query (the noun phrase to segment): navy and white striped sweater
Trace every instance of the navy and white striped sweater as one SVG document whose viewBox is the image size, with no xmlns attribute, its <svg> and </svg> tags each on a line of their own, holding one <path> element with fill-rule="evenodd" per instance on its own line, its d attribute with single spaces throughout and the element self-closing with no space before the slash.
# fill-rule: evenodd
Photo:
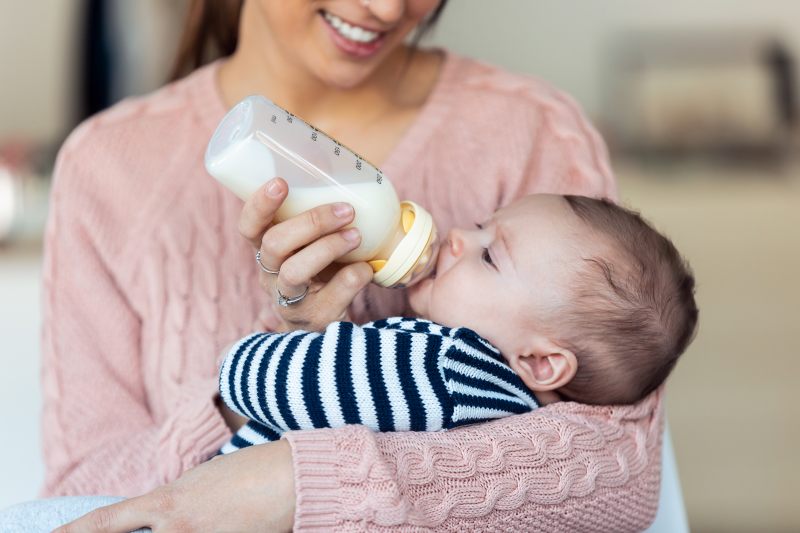
<svg viewBox="0 0 800 533">
<path fill-rule="evenodd" d="M 338 427 L 348 424 L 361 424 L 378 431 L 435 431 L 527 412 L 538 407 L 537 399 L 517 375 L 504 361 L 499 351 L 473 331 L 466 328 L 451 329 L 423 319 L 393 317 L 358 326 L 349 322 L 334 322 L 324 332 L 256 333 L 241 339 L 229 351 L 220 369 L 220 390 L 222 398 L 233 411 L 250 419 L 220 451 L 225 454 L 250 445 L 279 439 L 283 432 L 291 430 Z"/>
</svg>

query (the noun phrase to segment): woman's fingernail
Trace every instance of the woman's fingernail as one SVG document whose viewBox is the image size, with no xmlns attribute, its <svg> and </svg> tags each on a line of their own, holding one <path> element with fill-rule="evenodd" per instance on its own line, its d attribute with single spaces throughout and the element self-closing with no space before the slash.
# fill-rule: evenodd
<svg viewBox="0 0 800 533">
<path fill-rule="evenodd" d="M 358 229 L 354 228 L 350 228 L 341 233 L 342 235 L 347 241 L 352 242 L 357 242 L 359 239 L 359 233 Z"/>
<path fill-rule="evenodd" d="M 333 212 L 337 217 L 344 218 L 348 216 L 352 213 L 353 209 L 349 204 L 345 203 L 336 203 L 333 208 Z"/>
<path fill-rule="evenodd" d="M 269 195 L 275 197 L 280 195 L 281 191 L 281 187 L 279 181 L 276 179 L 272 179 L 269 183 L 267 187 L 267 191 Z"/>
</svg>

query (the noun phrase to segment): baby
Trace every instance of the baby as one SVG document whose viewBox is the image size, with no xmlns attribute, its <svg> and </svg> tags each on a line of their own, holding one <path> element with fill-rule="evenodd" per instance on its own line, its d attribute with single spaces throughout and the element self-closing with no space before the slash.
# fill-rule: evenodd
<svg viewBox="0 0 800 533">
<path fill-rule="evenodd" d="M 241 339 L 229 351 L 220 369 L 220 396 L 232 410 L 250 419 L 222 449 L 222 453 L 277 439 L 284 431 L 361 424 L 378 431 L 435 431 L 526 412 L 553 401 L 566 400 L 592 404 L 630 404 L 643 398 L 663 382 L 694 336 L 697 320 L 693 275 L 671 242 L 648 225 L 639 215 L 606 201 L 575 196 L 531 195 L 497 211 L 490 220 L 474 229 L 452 229 L 440 252 L 435 275 L 409 290 L 411 308 L 420 318 L 389 318 L 360 326 L 347 322 L 331 323 L 324 332 L 257 333 Z"/>
</svg>

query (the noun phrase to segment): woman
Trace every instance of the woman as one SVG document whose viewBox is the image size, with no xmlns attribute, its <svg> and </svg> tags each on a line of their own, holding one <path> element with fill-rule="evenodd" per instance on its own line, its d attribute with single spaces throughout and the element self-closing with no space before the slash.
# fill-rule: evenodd
<svg viewBox="0 0 800 533">
<path fill-rule="evenodd" d="M 435 21 L 445 4 L 437 0 L 247 0 L 243 2 L 193 2 L 184 55 L 202 59 L 203 38 L 215 27 L 218 49 L 227 58 L 204 67 L 153 95 L 121 104 L 82 125 L 65 144 L 58 160 L 47 239 L 44 379 L 47 494 L 109 494 L 138 497 L 92 513 L 64 531 L 122 531 L 148 525 L 158 530 L 342 529 L 392 527 L 489 528 L 515 530 L 641 530 L 656 512 L 661 423 L 659 394 L 634 407 L 602 408 L 562 402 L 528 415 L 444 433 L 374 434 L 360 427 L 290 433 L 286 439 L 206 462 L 241 423 L 216 401 L 216 358 L 225 345 L 255 327 L 317 329 L 346 315 L 358 322 L 404 311 L 404 293 L 370 286 L 371 269 L 362 262 L 332 272 L 328 265 L 358 244 L 358 236 L 340 230 L 353 219 L 352 209 L 326 206 L 276 225 L 270 224 L 288 189 L 281 179 L 272 179 L 244 205 L 205 174 L 202 164 L 204 146 L 225 110 L 247 94 L 261 93 L 358 151 L 390 176 L 400 196 L 428 206 L 441 230 L 486 219 L 495 208 L 531 191 L 614 197 L 615 189 L 603 144 L 571 100 L 543 84 L 440 51 L 419 50 L 404 42 L 411 31 Z M 275 305 L 277 293 L 299 300 L 286 308 Z M 259 249 L 261 269 L 253 260 Z"/>
</svg>

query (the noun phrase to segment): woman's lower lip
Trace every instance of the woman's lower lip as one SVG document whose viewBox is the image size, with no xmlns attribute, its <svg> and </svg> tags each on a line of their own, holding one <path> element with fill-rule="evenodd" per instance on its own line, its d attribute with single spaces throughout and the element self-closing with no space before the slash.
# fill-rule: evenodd
<svg viewBox="0 0 800 533">
<path fill-rule="evenodd" d="M 342 36 L 336 29 L 331 26 L 322 13 L 318 16 L 320 16 L 334 43 L 339 50 L 348 55 L 359 58 L 367 58 L 377 53 L 383 45 L 386 37 L 382 35 L 370 43 L 357 43 Z"/>
</svg>

